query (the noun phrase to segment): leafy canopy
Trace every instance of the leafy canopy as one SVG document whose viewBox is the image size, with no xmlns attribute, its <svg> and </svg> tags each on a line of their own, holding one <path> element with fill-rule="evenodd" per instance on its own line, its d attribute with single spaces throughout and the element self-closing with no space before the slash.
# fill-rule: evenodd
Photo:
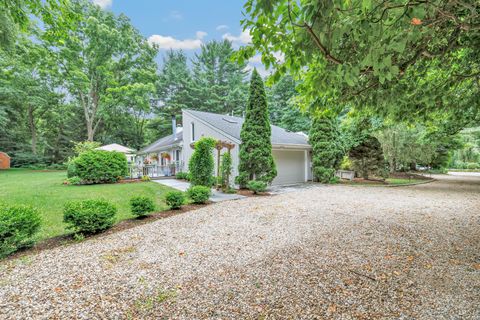
<svg viewBox="0 0 480 320">
<path fill-rule="evenodd" d="M 322 94 L 335 98 L 340 109 L 347 103 L 363 107 L 371 107 L 378 113 L 392 115 L 399 118 L 427 118 L 434 112 L 450 114 L 448 121 L 457 122 L 462 126 L 479 121 L 480 67 L 480 2 L 473 0 L 451 1 L 435 0 L 429 1 L 371 0 L 358 1 L 340 0 L 319 1 L 314 0 L 290 1 L 286 0 L 248 0 L 245 5 L 246 18 L 242 23 L 252 36 L 252 44 L 236 56 L 243 62 L 254 55 L 256 51 L 261 52 L 263 64 L 277 68 L 272 80 L 278 80 L 287 70 L 304 81 L 299 87 L 308 104 Z M 280 52 L 284 59 L 277 59 Z"/>
</svg>

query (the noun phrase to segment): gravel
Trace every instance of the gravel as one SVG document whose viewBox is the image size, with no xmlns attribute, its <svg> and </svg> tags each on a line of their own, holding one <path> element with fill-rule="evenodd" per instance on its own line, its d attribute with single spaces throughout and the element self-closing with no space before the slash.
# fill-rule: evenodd
<svg viewBox="0 0 480 320">
<path fill-rule="evenodd" d="M 220 203 L 99 238 L 0 263 L 0 319 L 121 319 L 126 318 L 213 319 L 292 319 L 334 318 L 339 319 L 480 319 L 480 178 L 472 176 L 438 176 L 439 181 L 418 186 L 391 188 L 360 186 L 321 186 L 269 197 L 258 197 Z"/>
</svg>

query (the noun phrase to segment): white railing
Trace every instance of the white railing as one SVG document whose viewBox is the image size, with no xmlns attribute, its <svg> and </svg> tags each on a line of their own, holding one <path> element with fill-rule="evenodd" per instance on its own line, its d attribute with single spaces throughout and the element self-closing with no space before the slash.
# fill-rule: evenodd
<svg viewBox="0 0 480 320">
<path fill-rule="evenodd" d="M 183 171 L 183 161 L 174 161 L 166 165 L 148 164 L 138 165 L 134 164 L 129 167 L 129 178 L 140 178 L 143 176 L 149 176 L 150 178 L 163 177 L 173 176 L 177 173 Z"/>
</svg>

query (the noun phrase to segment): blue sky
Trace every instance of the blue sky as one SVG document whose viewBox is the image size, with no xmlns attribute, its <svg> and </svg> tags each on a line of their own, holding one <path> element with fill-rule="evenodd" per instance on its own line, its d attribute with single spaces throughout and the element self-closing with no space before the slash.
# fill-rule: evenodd
<svg viewBox="0 0 480 320">
<path fill-rule="evenodd" d="M 248 31 L 242 31 L 241 23 L 244 0 L 112 0 L 91 0 L 106 10 L 110 10 L 117 14 L 123 13 L 131 19 L 133 25 L 151 42 L 157 43 L 161 48 L 158 61 L 162 61 L 162 53 L 170 48 L 184 50 L 190 57 L 197 51 L 201 44 L 213 39 L 220 40 L 226 38 L 233 42 L 235 48 L 246 44 L 251 40 Z M 258 57 L 250 61 L 250 66 L 261 67 Z"/>
</svg>

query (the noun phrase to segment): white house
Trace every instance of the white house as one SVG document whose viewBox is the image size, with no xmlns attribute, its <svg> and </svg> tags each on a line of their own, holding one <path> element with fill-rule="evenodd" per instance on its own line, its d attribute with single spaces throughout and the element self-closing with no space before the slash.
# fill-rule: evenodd
<svg viewBox="0 0 480 320">
<path fill-rule="evenodd" d="M 160 139 L 138 152 L 140 161 L 145 163 L 156 162 L 159 166 L 172 168 L 176 171 L 187 171 L 189 159 L 194 151 L 190 144 L 202 137 L 208 137 L 232 143 L 234 147 L 231 151 L 233 163 L 233 177 L 238 176 L 239 148 L 241 143 L 240 134 L 244 118 L 191 110 L 182 110 L 183 128 L 177 128 L 175 120 L 172 119 L 173 134 Z M 272 184 L 277 185 L 304 182 L 312 179 L 311 162 L 311 147 L 305 134 L 289 132 L 282 128 L 272 125 L 271 137 L 273 154 L 278 173 Z M 214 153 L 215 159 L 218 154 Z M 217 158 L 214 163 L 217 164 Z"/>
</svg>

